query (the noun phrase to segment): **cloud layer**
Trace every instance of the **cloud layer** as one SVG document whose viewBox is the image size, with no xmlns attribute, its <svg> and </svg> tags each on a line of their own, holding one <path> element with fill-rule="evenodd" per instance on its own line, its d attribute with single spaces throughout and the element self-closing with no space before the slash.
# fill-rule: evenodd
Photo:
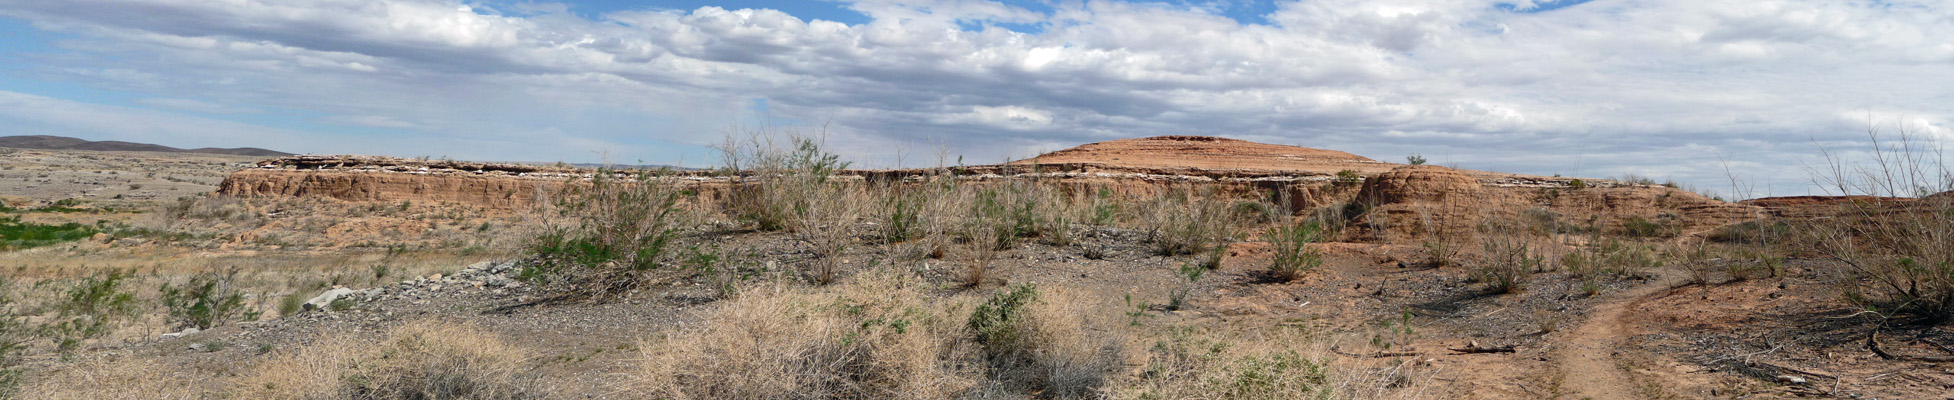
<svg viewBox="0 0 1954 400">
<path fill-rule="evenodd" d="M 658 162 L 710 163 L 707 146 L 731 123 L 751 122 L 758 108 L 777 123 L 826 124 L 832 145 L 868 165 L 894 164 L 893 148 L 931 155 L 941 145 L 973 162 L 990 162 L 1094 141 L 1166 134 L 1202 134 L 1343 150 L 1390 161 L 1411 153 L 1473 169 L 1597 176 L 1631 173 L 1719 188 L 1727 186 L 1722 160 L 1765 195 L 1808 192 L 1801 164 L 1817 157 L 1818 146 L 1848 147 L 1862 138 L 1867 120 L 1906 123 L 1929 137 L 1954 137 L 1954 11 L 1927 1 L 1603 1 L 1543 6 L 1528 1 L 1378 0 L 1279 1 L 1253 24 L 1220 13 L 1220 6 L 1095 1 L 1024 5 L 982 0 L 857 0 L 844 3 L 871 22 L 849 25 L 761 9 L 635 10 L 582 17 L 563 6 L 528 4 L 501 6 L 441 0 L 72 0 L 68 1 L 0 0 L 0 13 L 66 35 L 57 53 L 30 55 L 18 74 L 140 94 L 149 110 L 99 109 L 136 115 L 191 113 L 175 120 L 269 113 L 305 121 L 284 148 L 301 151 L 400 152 L 388 142 L 439 143 L 428 154 L 501 159 L 588 159 L 599 153 Z M 0 97 L 0 117 L 61 101 L 16 93 Z"/>
</svg>

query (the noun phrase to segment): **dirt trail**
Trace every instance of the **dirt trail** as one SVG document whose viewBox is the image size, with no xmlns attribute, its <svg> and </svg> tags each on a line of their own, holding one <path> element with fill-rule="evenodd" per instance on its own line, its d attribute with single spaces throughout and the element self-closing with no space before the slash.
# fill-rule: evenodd
<svg viewBox="0 0 1954 400">
<path fill-rule="evenodd" d="M 1658 276 L 1650 282 L 1612 296 L 1612 301 L 1598 305 L 1581 325 L 1567 333 L 1568 340 L 1555 350 L 1563 380 L 1562 385 L 1569 390 L 1572 398 L 1602 400 L 1625 400 L 1642 398 L 1628 374 L 1619 367 L 1614 356 L 1620 344 L 1628 335 L 1626 324 L 1622 323 L 1622 313 L 1645 299 L 1683 283 L 1686 279 L 1680 271 L 1657 270 Z"/>
</svg>

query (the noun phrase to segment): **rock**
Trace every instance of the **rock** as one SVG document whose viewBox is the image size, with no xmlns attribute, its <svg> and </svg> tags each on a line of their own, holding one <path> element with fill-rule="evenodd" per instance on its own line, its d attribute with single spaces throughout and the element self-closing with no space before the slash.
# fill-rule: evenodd
<svg viewBox="0 0 1954 400">
<path fill-rule="evenodd" d="M 355 290 L 344 288 L 336 288 L 327 291 L 317 296 L 310 299 L 304 303 L 303 309 L 309 311 L 323 309 L 327 307 L 334 301 L 344 296 L 355 293 Z"/>
<path fill-rule="evenodd" d="M 481 282 L 489 286 L 493 286 L 497 287 L 508 286 L 516 282 L 514 280 L 506 277 L 497 275 L 498 276 L 490 276 Z"/>
<path fill-rule="evenodd" d="M 179 338 L 191 334 L 199 333 L 201 330 L 195 327 L 190 327 L 181 331 L 172 333 L 167 333 L 160 336 L 158 340 L 169 340 Z"/>
<path fill-rule="evenodd" d="M 431 282 L 438 282 L 442 280 L 443 276 L 444 275 L 436 273 L 427 277 L 427 280 Z"/>
<path fill-rule="evenodd" d="M 1802 384 L 1806 383 L 1806 379 L 1797 376 L 1787 375 L 1781 375 L 1776 377 L 1777 381 L 1781 383 L 1792 384 Z"/>
<path fill-rule="evenodd" d="M 193 351 L 202 352 L 207 350 L 208 346 L 204 343 L 195 343 L 188 346 L 187 349 Z"/>
</svg>

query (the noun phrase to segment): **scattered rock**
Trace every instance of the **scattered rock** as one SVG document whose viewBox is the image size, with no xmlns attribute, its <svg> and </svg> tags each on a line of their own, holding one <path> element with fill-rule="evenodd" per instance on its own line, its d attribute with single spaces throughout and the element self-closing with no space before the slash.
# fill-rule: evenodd
<svg viewBox="0 0 1954 400">
<path fill-rule="evenodd" d="M 1806 379 L 1797 376 L 1787 375 L 1781 375 L 1776 377 L 1777 381 L 1781 383 L 1792 384 L 1802 384 L 1806 383 Z"/>
</svg>

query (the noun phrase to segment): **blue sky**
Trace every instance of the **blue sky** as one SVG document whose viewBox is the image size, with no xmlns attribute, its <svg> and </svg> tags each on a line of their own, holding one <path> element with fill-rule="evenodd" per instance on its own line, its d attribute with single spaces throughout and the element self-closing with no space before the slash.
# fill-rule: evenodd
<svg viewBox="0 0 1954 400">
<path fill-rule="evenodd" d="M 830 146 L 867 167 L 932 164 L 939 149 L 972 163 L 995 162 L 1095 141 L 1169 134 L 1202 134 L 1348 151 L 1390 162 L 1414 154 L 1465 168 L 1584 176 L 1641 175 L 1730 192 L 1725 166 L 1763 196 L 1813 193 L 1805 170 L 1824 149 L 1863 149 L 1868 121 L 1943 141 L 1954 135 L 1954 30 L 1954 12 L 1932 1 L 1436 0 L 1008 0 L 662 1 L 248 0 L 221 3 L 198 0 L 0 0 L 0 134 L 47 134 L 186 146 L 252 146 L 306 153 L 352 153 L 490 160 L 635 161 L 707 166 L 725 132 L 761 126 L 776 130 L 826 130 Z"/>
</svg>

